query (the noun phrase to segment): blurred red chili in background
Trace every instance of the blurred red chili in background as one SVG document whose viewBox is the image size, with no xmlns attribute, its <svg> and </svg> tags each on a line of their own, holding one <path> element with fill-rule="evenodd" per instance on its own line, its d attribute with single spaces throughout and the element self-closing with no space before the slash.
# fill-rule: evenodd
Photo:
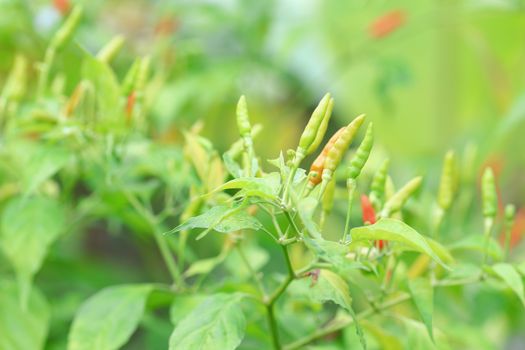
<svg viewBox="0 0 525 350">
<path fill-rule="evenodd" d="M 130 120 L 132 115 L 135 102 L 136 98 L 136 95 L 134 91 L 132 91 L 128 96 L 126 106 L 126 114 L 128 121 Z"/>
<path fill-rule="evenodd" d="M 371 24 L 369 28 L 369 34 L 373 37 L 378 39 L 385 37 L 390 34 L 401 26 L 405 23 L 406 17 L 405 12 L 401 10 L 393 10 L 379 17 L 374 21 Z"/>
<path fill-rule="evenodd" d="M 71 5 L 69 1 L 70 0 L 53 0 L 53 5 L 55 8 L 57 10 L 63 15 L 67 14 L 69 12 Z"/>
</svg>

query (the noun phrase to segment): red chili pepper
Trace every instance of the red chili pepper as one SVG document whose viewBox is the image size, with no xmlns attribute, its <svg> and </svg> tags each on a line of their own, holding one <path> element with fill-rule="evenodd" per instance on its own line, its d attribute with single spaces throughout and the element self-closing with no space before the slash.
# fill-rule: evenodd
<svg viewBox="0 0 525 350">
<path fill-rule="evenodd" d="M 371 24 L 369 28 L 369 32 L 371 36 L 378 39 L 385 37 L 390 34 L 404 24 L 406 19 L 405 12 L 401 10 L 393 10 L 379 17 L 374 21 Z"/>
<path fill-rule="evenodd" d="M 67 14 L 69 11 L 71 6 L 70 5 L 70 1 L 68 0 L 53 0 L 53 6 L 63 15 Z"/>
<path fill-rule="evenodd" d="M 361 197 L 361 203 L 362 213 L 363 223 L 366 225 L 373 224 L 376 222 L 376 218 L 374 209 L 368 197 L 364 193 Z"/>
<path fill-rule="evenodd" d="M 128 95 L 126 107 L 126 111 L 127 119 L 130 121 L 133 110 L 136 98 L 136 95 L 134 91 L 133 91 Z"/>
<path fill-rule="evenodd" d="M 364 193 L 361 197 L 361 203 L 363 223 L 366 225 L 374 224 L 376 222 L 376 218 L 375 211 L 368 197 L 368 196 L 364 195 Z M 380 250 L 383 250 L 387 243 L 383 240 L 377 240 L 375 243 L 377 248 Z"/>
</svg>

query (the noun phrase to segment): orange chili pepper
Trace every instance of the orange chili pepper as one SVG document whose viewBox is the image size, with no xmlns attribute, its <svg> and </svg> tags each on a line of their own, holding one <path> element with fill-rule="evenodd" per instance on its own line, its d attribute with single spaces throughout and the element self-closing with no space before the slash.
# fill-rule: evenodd
<svg viewBox="0 0 525 350">
<path fill-rule="evenodd" d="M 405 13 L 401 10 L 393 10 L 379 17 L 373 22 L 371 24 L 369 28 L 369 32 L 371 36 L 377 39 L 385 37 L 390 34 L 404 24 L 406 18 Z"/>
<path fill-rule="evenodd" d="M 127 119 L 130 121 L 133 110 L 136 98 L 136 95 L 134 91 L 132 91 L 128 96 L 126 106 L 126 111 Z"/>
<path fill-rule="evenodd" d="M 346 127 L 342 127 L 330 138 L 321 152 L 312 164 L 310 168 L 308 179 L 308 186 L 312 188 L 321 183 L 322 179 L 321 175 L 323 170 L 324 166 L 325 159 L 329 152 L 329 151 L 333 146 L 345 128 Z"/>
</svg>

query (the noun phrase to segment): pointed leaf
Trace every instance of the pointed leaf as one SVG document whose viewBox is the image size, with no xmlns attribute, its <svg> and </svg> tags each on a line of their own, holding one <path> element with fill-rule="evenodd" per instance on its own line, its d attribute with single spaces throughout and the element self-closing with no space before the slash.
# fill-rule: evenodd
<svg viewBox="0 0 525 350">
<path fill-rule="evenodd" d="M 171 335 L 169 345 L 169 350 L 213 350 L 217 349 L 226 350 L 236 349 L 243 339 L 246 325 L 245 320 L 240 304 L 242 296 L 235 294 L 216 294 L 208 298 L 190 313 L 182 320 L 178 324 Z"/>
<path fill-rule="evenodd" d="M 64 230 L 65 213 L 60 203 L 52 199 L 41 197 L 32 197 L 28 198 L 16 198 L 10 201 L 4 209 L 1 219 L 0 246 L 13 266 L 20 285 L 21 299 L 24 304 L 29 294 L 33 275 L 39 270 L 46 255 L 48 248 Z"/>
<path fill-rule="evenodd" d="M 62 148 L 49 146 L 41 146 L 36 149 L 28 160 L 26 165 L 24 167 L 23 180 L 24 194 L 31 194 L 41 186 L 45 181 L 51 177 L 62 168 L 64 167 L 70 158 L 69 152 Z"/>
<path fill-rule="evenodd" d="M 472 234 L 450 245 L 449 248 L 451 250 L 467 250 L 476 251 L 482 253 L 485 251 L 485 246 L 486 244 L 484 235 L 478 234 Z M 503 256 L 503 252 L 501 246 L 497 241 L 492 238 L 490 238 L 488 243 L 487 252 L 493 259 L 500 261 Z"/>
<path fill-rule="evenodd" d="M 417 278 L 419 279 L 409 280 L 408 284 L 411 295 L 413 300 L 420 315 L 422 320 L 424 323 L 431 338 L 434 339 L 433 334 L 432 317 L 433 319 L 433 288 L 429 279 L 423 278 Z"/>
<path fill-rule="evenodd" d="M 437 262 L 446 268 L 448 268 L 438 256 L 434 250 L 430 246 L 427 242 L 426 238 L 409 226 L 401 221 L 389 218 L 382 218 L 375 224 L 366 226 L 358 227 L 351 230 L 352 242 L 357 242 L 365 240 L 384 240 L 398 242 L 414 250 L 428 255 Z"/>
<path fill-rule="evenodd" d="M 121 348 L 129 339 L 137 327 L 143 314 L 146 302 L 149 295 L 153 288 L 149 285 L 124 285 L 109 287 L 102 290 L 85 301 L 76 314 L 69 334 L 68 343 L 68 350 L 81 350 L 86 349 L 109 350 Z"/>
<path fill-rule="evenodd" d="M 239 189 L 241 194 L 248 196 L 256 196 L 273 200 L 277 198 L 279 192 L 280 182 L 280 177 L 278 173 L 271 173 L 262 178 L 256 177 L 244 177 L 231 180 L 216 188 L 213 192 L 222 191 L 229 189 Z"/>
<path fill-rule="evenodd" d="M 524 288 L 522 279 L 520 275 L 517 271 L 512 265 L 505 263 L 499 263 L 492 266 L 493 271 L 512 289 L 524 305 L 525 307 L 525 301 Z"/>
<path fill-rule="evenodd" d="M 263 227 L 261 223 L 254 217 L 249 215 L 242 206 L 239 206 L 232 208 L 225 206 L 217 206 L 198 216 L 190 218 L 189 220 L 173 229 L 170 233 L 197 228 L 202 228 L 207 229 L 198 236 L 199 239 L 212 230 L 223 233 L 228 233 L 245 229 L 251 229 L 257 231 Z"/>
<path fill-rule="evenodd" d="M 331 301 L 342 307 L 350 313 L 356 325 L 356 330 L 359 336 L 363 349 L 366 349 L 366 343 L 364 336 L 356 318 L 355 313 L 352 307 L 352 300 L 347 282 L 337 274 L 329 270 L 321 269 L 319 275 L 318 279 L 310 291 L 310 296 L 315 300 L 322 302 Z"/>
<path fill-rule="evenodd" d="M 16 284 L 5 280 L 0 282 L 0 349 L 5 350 L 16 350 L 43 349 L 48 331 L 48 326 L 50 318 L 50 311 L 47 302 L 42 295 L 34 287 L 29 295 L 27 305 L 24 310 L 21 306 L 19 300 L 19 290 Z"/>
</svg>

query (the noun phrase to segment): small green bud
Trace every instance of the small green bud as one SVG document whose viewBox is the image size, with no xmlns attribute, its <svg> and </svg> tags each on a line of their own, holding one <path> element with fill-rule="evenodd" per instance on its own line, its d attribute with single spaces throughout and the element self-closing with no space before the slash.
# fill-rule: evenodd
<svg viewBox="0 0 525 350">
<path fill-rule="evenodd" d="M 483 216 L 486 218 L 495 219 L 497 212 L 497 207 L 498 203 L 496 186 L 494 174 L 491 168 L 487 167 L 484 172 L 482 178 L 482 202 Z"/>
</svg>

